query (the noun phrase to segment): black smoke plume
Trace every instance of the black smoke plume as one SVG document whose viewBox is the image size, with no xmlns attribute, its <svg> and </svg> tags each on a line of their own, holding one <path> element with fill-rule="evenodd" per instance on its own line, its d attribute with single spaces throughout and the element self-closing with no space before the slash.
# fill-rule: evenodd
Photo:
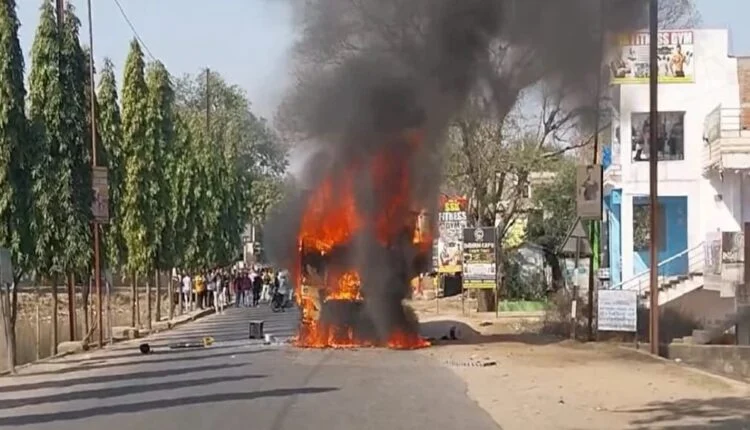
<svg viewBox="0 0 750 430">
<path fill-rule="evenodd" d="M 409 170 L 412 204 L 435 214 L 441 180 L 440 149 L 447 128 L 466 106 L 469 96 L 480 88 L 493 114 L 501 118 L 516 104 L 520 91 L 541 81 L 558 86 L 569 94 L 580 94 L 579 103 L 590 103 L 603 61 L 602 34 L 636 30 L 645 22 L 646 0 L 290 0 L 296 13 L 300 38 L 294 50 L 299 83 L 290 91 L 278 114 L 287 130 L 300 137 L 299 145 L 311 146 L 316 154 L 305 166 L 299 181 L 306 190 L 314 190 L 326 177 L 345 178 L 339 174 L 354 163 L 390 150 L 395 164 L 405 161 Z M 417 328 L 400 303 L 410 292 L 409 279 L 428 267 L 430 258 L 415 258 L 415 251 L 404 235 L 385 246 L 374 239 L 373 227 L 369 225 L 355 238 L 327 256 L 306 259 L 314 266 L 324 259 L 329 266 L 344 265 L 357 269 L 361 275 L 364 304 L 325 311 L 336 314 L 334 319 L 369 328 L 367 335 L 381 341 L 396 329 L 414 332 Z M 310 192 L 304 190 L 288 197 L 265 227 L 265 248 L 270 261 L 287 268 L 297 265 L 299 223 Z M 370 176 L 364 173 L 353 177 L 358 207 L 371 218 L 384 210 L 384 200 L 376 192 Z M 393 135 L 415 127 L 424 133 L 424 141 L 415 152 Z"/>
</svg>

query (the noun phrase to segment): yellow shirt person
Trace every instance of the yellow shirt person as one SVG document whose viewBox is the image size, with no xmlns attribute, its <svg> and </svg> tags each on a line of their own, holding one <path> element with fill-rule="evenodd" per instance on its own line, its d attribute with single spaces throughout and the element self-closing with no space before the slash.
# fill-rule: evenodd
<svg viewBox="0 0 750 430">
<path fill-rule="evenodd" d="M 196 275 L 194 286 L 195 284 L 195 292 L 197 293 L 201 293 L 205 291 L 205 281 L 203 277 L 204 276 L 199 275 L 197 277 Z"/>
</svg>

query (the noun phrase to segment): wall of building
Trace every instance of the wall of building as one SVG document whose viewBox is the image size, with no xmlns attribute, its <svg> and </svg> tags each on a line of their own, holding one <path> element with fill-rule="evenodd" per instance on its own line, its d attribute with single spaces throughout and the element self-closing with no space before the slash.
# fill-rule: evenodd
<svg viewBox="0 0 750 430">
<path fill-rule="evenodd" d="M 713 203 L 715 192 L 710 192 L 711 186 L 709 180 L 703 177 L 702 163 L 703 129 L 705 116 L 719 105 L 729 108 L 740 107 L 737 60 L 728 56 L 728 32 L 724 30 L 695 30 L 694 35 L 694 52 L 695 82 L 688 84 L 661 84 L 659 88 L 658 108 L 660 112 L 684 112 L 684 160 L 659 161 L 658 190 L 660 196 L 683 197 L 687 209 L 686 238 L 674 237 L 686 245 L 679 251 L 674 245 L 669 252 L 660 255 L 660 260 L 701 243 L 716 214 Z M 649 86 L 644 84 L 619 85 L 619 136 L 622 179 L 621 227 L 622 276 L 624 280 L 638 273 L 639 268 L 645 269 L 642 259 L 633 249 L 633 200 L 649 194 L 649 171 L 648 162 L 634 162 L 631 148 L 632 134 L 631 114 L 649 111 Z"/>
<path fill-rule="evenodd" d="M 721 174 L 715 171 L 707 173 L 706 198 L 704 212 L 706 216 L 704 227 L 707 231 L 741 232 L 744 222 L 750 221 L 750 177 L 747 172 L 726 171 Z"/>
</svg>

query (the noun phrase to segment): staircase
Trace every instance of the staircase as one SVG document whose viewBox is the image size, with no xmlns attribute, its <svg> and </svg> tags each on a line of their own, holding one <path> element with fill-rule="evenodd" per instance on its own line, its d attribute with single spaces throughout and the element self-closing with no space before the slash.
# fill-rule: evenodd
<svg viewBox="0 0 750 430">
<path fill-rule="evenodd" d="M 658 279 L 659 296 L 658 301 L 660 306 L 698 289 L 704 287 L 703 276 L 705 252 L 703 242 L 685 250 L 659 263 L 656 270 L 665 273 L 669 264 L 687 256 L 687 268 L 684 274 L 675 275 L 659 274 Z M 612 289 L 618 289 L 636 291 L 646 307 L 651 307 L 648 299 L 650 295 L 650 268 L 640 273 L 612 287 Z"/>
</svg>

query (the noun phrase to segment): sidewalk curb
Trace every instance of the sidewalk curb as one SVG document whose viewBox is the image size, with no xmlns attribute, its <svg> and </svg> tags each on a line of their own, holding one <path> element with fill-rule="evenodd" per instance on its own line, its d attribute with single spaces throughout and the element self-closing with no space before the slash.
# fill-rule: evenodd
<svg viewBox="0 0 750 430">
<path fill-rule="evenodd" d="M 79 352 L 69 351 L 60 353 L 34 361 L 20 365 L 15 366 L 16 371 L 23 370 L 38 364 L 46 364 L 65 357 L 78 354 L 111 350 L 112 347 L 125 344 L 129 342 L 136 342 L 149 337 L 151 335 L 167 331 L 193 321 L 206 317 L 215 313 L 213 308 L 209 308 L 198 311 L 191 315 L 185 315 L 176 317 L 172 320 L 167 322 L 167 327 L 160 330 L 153 330 L 144 336 L 133 339 L 126 339 L 115 341 L 111 343 L 107 342 L 103 348 L 90 347 L 88 350 Z M 13 376 L 9 370 L 0 371 L 0 378 L 9 376 Z"/>
<path fill-rule="evenodd" d="M 617 345 L 617 348 L 634 354 L 638 354 L 644 357 L 647 357 L 656 362 L 660 362 L 665 364 L 669 364 L 694 374 L 712 378 L 731 385 L 750 389 L 750 382 L 739 379 L 732 378 L 727 376 L 701 369 L 697 367 L 660 356 L 655 356 L 649 352 L 644 350 L 636 349 L 632 347 L 623 345 Z"/>
</svg>

